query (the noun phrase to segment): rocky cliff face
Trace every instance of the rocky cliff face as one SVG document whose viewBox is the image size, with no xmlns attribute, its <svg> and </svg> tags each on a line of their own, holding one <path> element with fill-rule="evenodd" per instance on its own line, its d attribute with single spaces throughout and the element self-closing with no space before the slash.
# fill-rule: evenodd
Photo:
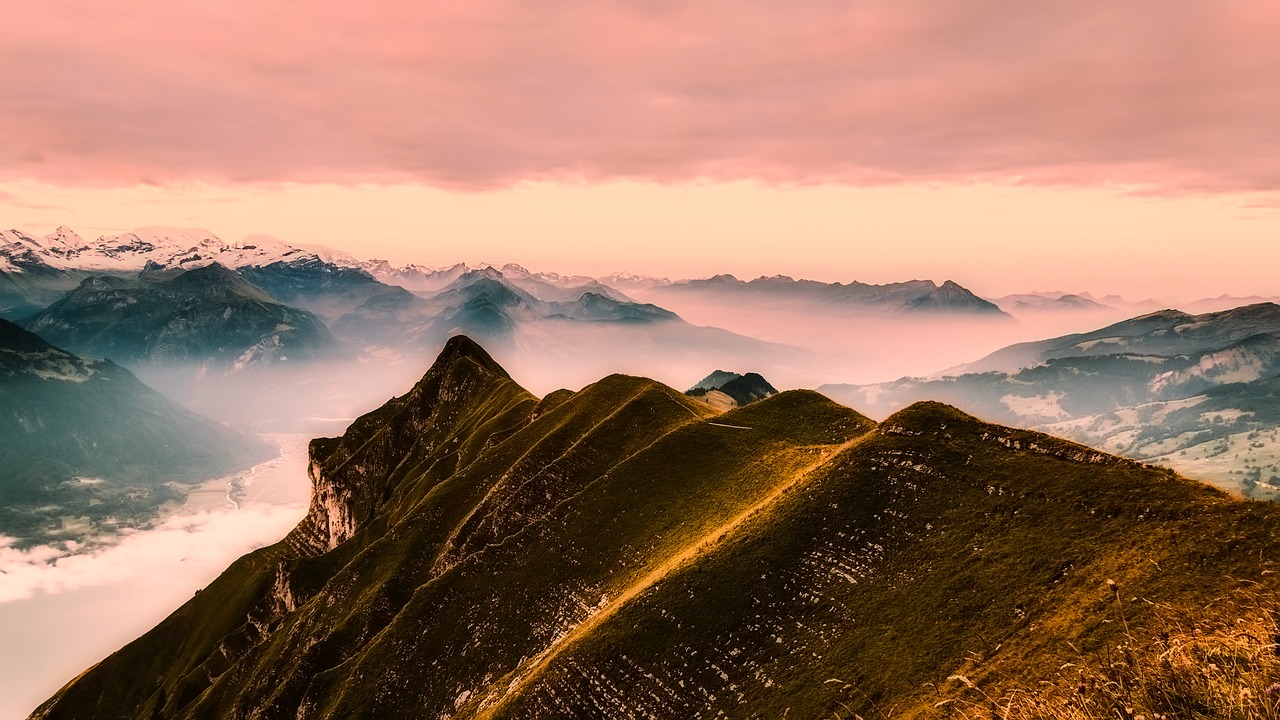
<svg viewBox="0 0 1280 720">
<path fill-rule="evenodd" d="M 445 476 L 461 464 L 469 463 L 492 432 L 511 432 L 525 423 L 537 400 L 517 386 L 483 349 L 464 336 L 456 336 L 448 342 L 436 363 L 408 394 L 394 399 L 375 412 L 358 419 L 342 437 L 314 439 L 310 444 L 308 473 L 314 485 L 310 513 L 295 533 L 295 545 L 313 552 L 329 551 L 351 537 L 374 517 L 381 505 L 389 501 L 410 472 L 427 464 Z"/>
<path fill-rule="evenodd" d="M 1012 678 L 1034 678 L 1079 656 L 1155 633 L 1157 608 L 1191 608 L 1230 593 L 1242 580 L 1280 591 L 1271 563 L 1256 551 L 1280 539 L 1280 508 L 1237 502 L 1173 474 L 1040 434 L 986 424 L 945 405 L 920 402 L 879 424 L 809 391 L 788 391 L 722 414 L 651 380 L 614 375 L 574 393 L 559 392 L 538 403 L 472 342 L 456 337 L 413 390 L 356 421 L 343 436 L 312 443 L 312 474 L 317 493 L 309 516 L 285 541 L 244 557 L 161 625 L 73 681 L 35 714 L 41 718 L 573 718 L 886 716 L 929 717 L 958 698 L 947 678 L 959 674 L 994 698 Z"/>
</svg>

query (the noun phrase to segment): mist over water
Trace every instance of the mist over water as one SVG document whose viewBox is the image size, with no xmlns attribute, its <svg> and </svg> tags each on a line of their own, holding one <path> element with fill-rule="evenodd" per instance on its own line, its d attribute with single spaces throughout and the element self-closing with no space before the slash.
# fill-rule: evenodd
<svg viewBox="0 0 1280 720">
<path fill-rule="evenodd" d="M 1008 345 L 1094 329 L 1131 317 L 1133 312 L 1115 307 L 1089 311 L 1045 311 L 1021 313 L 1014 317 L 956 313 L 859 312 L 839 305 L 801 300 L 745 297 L 740 293 L 650 291 L 631 292 L 644 301 L 659 303 L 694 325 L 712 325 L 736 333 L 794 348 L 798 351 L 784 356 L 766 356 L 759 367 L 746 368 L 762 373 L 780 388 L 816 387 L 826 383 L 867 384 L 895 380 L 905 376 L 930 376 L 978 359 Z"/>
<path fill-rule="evenodd" d="M 209 482 L 206 492 L 194 493 L 188 505 L 148 530 L 129 532 L 93 543 L 59 542 L 18 551 L 8 539 L 0 539 L 0 648 L 40 648 L 22 656 L 22 662 L 8 662 L 0 678 L 0 718 L 22 718 L 82 671 L 155 626 L 244 553 L 278 541 L 305 516 L 311 486 L 306 476 L 306 438 L 275 438 L 283 444 L 281 457 L 259 466 L 241 482 L 243 493 L 237 510 L 226 498 L 227 477 Z"/>
<path fill-rule="evenodd" d="M 688 322 L 585 322 L 551 318 L 519 323 L 511 333 L 495 337 L 469 333 L 524 387 L 539 397 L 559 388 L 577 390 L 614 372 L 648 377 L 684 390 L 716 369 L 760 373 L 779 389 L 814 388 L 827 383 L 876 383 L 911 376 L 930 376 L 978 359 L 1009 344 L 1094 329 L 1129 316 L 1125 310 L 1032 313 L 1022 317 L 910 313 L 861 314 L 814 303 L 742 302 L 740 298 L 668 293 L 659 299 Z M 427 372 L 444 340 L 424 339 L 398 345 L 389 336 L 338 359 L 291 362 L 236 372 L 149 363 L 131 368 L 147 383 L 196 412 L 248 432 L 284 432 L 328 436 L 340 435 L 353 419 L 408 391 Z"/>
<path fill-rule="evenodd" d="M 310 485 L 305 474 L 307 438 L 340 435 L 353 419 L 410 390 L 432 364 L 442 342 L 397 343 L 388 338 L 337 359 L 290 362 L 238 372 L 155 364 L 131 367 L 142 380 L 193 410 L 247 433 L 290 433 L 280 459 L 256 468 L 232 503 L 221 479 L 192 493 L 185 508 L 148 530 L 123 534 L 103 544 L 51 543 L 22 551 L 0 539 L 0 648 L 41 647 L 41 652 L 0 677 L 0 717 L 21 717 L 91 664 L 150 629 L 244 553 L 279 540 L 305 515 Z M 1095 329 L 1133 314 L 1123 310 L 1032 313 L 1019 318 L 899 313 L 866 314 L 812 303 L 743 302 L 740 298 L 667 294 L 655 299 L 631 292 L 679 314 L 686 322 L 591 322 L 545 319 L 521 323 L 506 337 L 475 337 L 519 384 L 540 397 L 558 388 L 577 390 L 614 372 L 647 376 L 683 391 L 714 370 L 760 373 L 779 389 L 816 387 L 825 383 L 868 383 L 935 374 L 978 359 L 1008 344 Z"/>
</svg>

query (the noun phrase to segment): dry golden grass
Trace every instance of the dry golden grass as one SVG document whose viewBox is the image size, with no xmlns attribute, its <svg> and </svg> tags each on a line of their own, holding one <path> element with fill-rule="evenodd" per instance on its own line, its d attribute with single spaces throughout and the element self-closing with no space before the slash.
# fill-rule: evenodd
<svg viewBox="0 0 1280 720">
<path fill-rule="evenodd" d="M 1013 685 L 990 694 L 958 674 L 948 679 L 950 687 L 939 688 L 947 697 L 934 706 L 938 716 L 968 720 L 1077 720 L 1106 718 L 1111 720 L 1266 719 L 1280 718 L 1280 630 L 1277 626 L 1280 595 L 1248 584 L 1199 608 L 1156 607 L 1156 620 L 1143 632 L 1129 632 L 1120 589 L 1108 581 L 1116 600 L 1113 607 L 1119 621 L 1127 627 L 1124 642 L 1064 664 L 1035 686 Z"/>
</svg>

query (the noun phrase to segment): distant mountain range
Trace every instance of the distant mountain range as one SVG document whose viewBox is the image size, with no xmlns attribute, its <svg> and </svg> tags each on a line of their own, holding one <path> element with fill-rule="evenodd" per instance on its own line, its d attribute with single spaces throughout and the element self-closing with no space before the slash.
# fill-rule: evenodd
<svg viewBox="0 0 1280 720">
<path fill-rule="evenodd" d="M 246 277 L 285 302 L 316 296 L 325 282 L 346 287 L 325 292 L 350 292 L 362 284 L 358 277 L 371 278 L 384 286 L 397 286 L 415 293 L 437 293 L 468 273 L 489 269 L 498 270 L 508 281 L 543 301 L 573 302 L 588 292 L 628 302 L 632 293 L 654 298 L 726 292 L 748 302 L 809 302 L 848 312 L 960 313 L 991 316 L 1052 311 L 1075 312 L 1111 308 L 1134 313 L 1160 309 L 1158 300 L 1129 301 L 1116 295 L 1097 297 L 1089 293 L 1037 292 L 984 299 L 954 282 L 912 281 L 879 285 L 860 283 L 825 283 L 780 275 L 744 281 L 727 274 L 702 279 L 678 280 L 620 272 L 598 277 L 531 271 L 519 265 L 456 264 L 436 267 L 415 264 L 396 266 L 384 260 L 360 259 L 344 253 L 302 249 L 265 236 L 228 243 L 205 229 L 152 226 L 88 241 L 64 225 L 46 236 L 35 236 L 16 229 L 0 231 L 0 316 L 15 319 L 45 306 L 92 274 L 128 275 L 149 267 L 168 270 L 191 269 L 215 263 L 238 270 L 252 268 Z M 1192 312 L 1218 311 L 1241 305 L 1280 301 L 1280 297 L 1220 297 L 1188 302 L 1186 309 Z M 306 280 L 284 279 L 283 284 L 300 283 L 291 293 L 270 276 L 284 268 L 309 266 L 325 271 Z"/>
<path fill-rule="evenodd" d="M 654 293 L 730 293 L 743 298 L 820 302 L 834 309 L 859 312 L 965 313 L 1001 315 L 999 308 L 949 280 L 940 285 L 925 280 L 883 285 L 824 283 L 778 276 L 743 282 L 730 275 L 676 282 L 621 273 L 599 278 L 532 272 L 514 263 L 497 268 L 459 264 L 441 268 L 412 265 L 397 267 L 381 260 L 361 260 L 342 254 L 308 251 L 268 238 L 228 243 L 206 230 L 153 227 L 87 241 L 65 226 L 46 236 L 36 237 L 17 230 L 0 231 L 0 312 L 10 319 L 47 304 L 90 274 L 130 274 L 149 268 L 171 270 L 196 268 L 215 263 L 246 272 L 244 276 L 286 303 L 301 299 L 318 300 L 319 292 L 363 295 L 367 301 L 373 287 L 359 278 L 427 294 L 441 292 L 470 273 L 494 269 L 514 286 L 545 302 L 576 302 L 587 292 L 624 303 L 633 301 L 626 293 L 628 288 Z M 305 265 L 325 272 L 302 281 L 287 276 Z"/>
<path fill-rule="evenodd" d="M 18 230 L 0 230 L 0 271 L 28 270 L 44 267 L 67 271 L 71 270 L 104 273 L 135 273 L 149 266 L 167 269 L 191 269 L 215 263 L 234 268 L 288 261 L 315 254 L 272 240 L 226 242 L 205 229 L 183 229 L 168 227 L 149 227 L 117 235 L 99 237 L 92 241 L 86 241 L 68 227 L 61 226 L 47 236 L 35 237 Z"/>
<path fill-rule="evenodd" d="M 780 275 L 743 281 L 731 275 L 725 274 L 703 279 L 653 285 L 648 289 L 657 298 L 686 295 L 727 297 L 737 302 L 778 303 L 802 303 L 819 305 L 828 310 L 861 313 L 879 313 L 972 314 L 995 317 L 1005 315 L 1000 308 L 950 280 L 939 285 L 931 281 L 914 281 L 877 285 L 854 282 L 846 283 L 825 283 Z"/>
<path fill-rule="evenodd" d="M 216 263 L 199 268 L 173 273 L 145 271 L 131 279 L 112 276 L 92 276 L 45 309 L 21 321 L 24 327 L 57 344 L 83 354 L 127 363 L 138 360 L 243 367 L 310 359 L 323 355 L 334 342 L 324 323 L 311 312 L 282 304 L 232 270 Z"/>
<path fill-rule="evenodd" d="M 995 698 L 1021 698 L 1036 718 L 1058 705 L 1080 717 L 1121 716 L 1125 707 L 1177 717 L 1229 715 L 1271 679 L 1262 670 L 1210 690 L 1186 678 L 1218 678 L 1227 662 L 1253 667 L 1274 656 L 1272 609 L 1280 581 L 1266 552 L 1280 532 L 1280 506 L 1235 502 L 1205 485 L 1046 435 L 988 424 L 939 403 L 916 403 L 878 424 L 811 391 L 789 391 L 722 414 L 651 379 L 618 375 L 540 399 L 524 390 L 480 347 L 459 336 L 411 390 L 355 421 L 343 435 L 310 443 L 313 499 L 308 516 L 281 542 L 244 556 L 156 628 L 79 675 L 34 713 L 33 718 L 470 718 L 919 717 L 992 715 Z M 1121 682 L 1140 674 L 1142 694 Z"/>
<path fill-rule="evenodd" d="M 79 539 L 89 527 L 130 527 L 151 519 L 162 504 L 184 498 L 183 489 L 174 483 L 188 483 L 214 477 L 271 457 L 271 450 L 263 443 L 188 412 L 137 380 L 130 372 L 106 360 L 89 360 L 60 349 L 7 321 L 0 320 L 0 534 L 32 541 L 55 535 L 67 523 L 87 525 L 72 534 Z"/>
<path fill-rule="evenodd" d="M 267 239 L 227 243 L 206 230 L 153 227 L 87 241 L 65 226 L 41 238 L 15 230 L 0 231 L 0 315 L 14 320 L 47 306 L 88 277 L 134 278 L 144 271 L 153 275 L 172 274 L 216 264 L 236 270 L 252 269 L 250 280 L 289 300 L 309 299 L 351 292 L 351 286 L 361 286 L 360 278 L 371 281 L 367 273 L 325 261 L 319 254 Z"/>
<path fill-rule="evenodd" d="M 939 399 L 991 420 L 1041 429 L 1139 459 L 1170 464 L 1182 471 L 1262 498 L 1280 495 L 1280 405 L 1275 402 L 1280 376 L 1280 305 L 1264 303 L 1196 316 L 1172 310 L 1154 312 L 1089 332 L 1011 346 L 939 378 L 910 378 L 869 386 L 824 385 L 821 392 L 882 417 L 921 399 Z"/>
<path fill-rule="evenodd" d="M 1055 311 L 1060 312 L 1093 312 L 1111 309 L 1111 306 L 1098 302 L 1086 294 L 1054 293 L 1025 293 L 1009 295 L 990 300 L 1007 313 L 1016 315 L 1029 312 Z"/>
<path fill-rule="evenodd" d="M 552 318 L 594 322 L 640 322 L 679 321 L 676 315 L 656 306 L 635 302 L 626 295 L 591 278 L 531 272 L 517 265 L 471 268 L 461 264 L 438 270 L 413 266 L 394 268 L 382 261 L 360 261 L 344 256 L 309 252 L 274 241 L 226 243 L 207 231 L 151 228 L 87 242 L 63 226 L 48 236 L 36 238 L 15 230 L 0 232 L 0 296 L 7 301 L 6 314 L 12 317 L 28 311 L 23 324 L 77 350 L 121 359 L 223 356 L 236 344 L 251 347 L 244 338 L 274 324 L 282 330 L 260 332 L 277 357 L 308 357 L 329 342 L 325 322 L 356 340 L 437 345 L 452 332 L 466 331 L 495 341 L 510 335 L 521 321 Z M 246 326 L 232 307 L 234 331 L 209 325 L 209 318 L 169 317 L 179 304 L 197 302 L 191 290 L 199 290 L 199 304 L 214 315 L 226 313 L 231 303 L 257 302 L 259 311 Z M 206 353 L 188 346 L 201 340 L 211 346 Z M 171 338 L 174 323 L 181 326 L 182 341 Z M 157 332 L 167 339 L 161 348 L 153 347 Z M 233 344 L 221 341 L 227 331 L 236 336 Z M 199 279 L 203 274 L 217 275 L 217 282 Z"/>
</svg>

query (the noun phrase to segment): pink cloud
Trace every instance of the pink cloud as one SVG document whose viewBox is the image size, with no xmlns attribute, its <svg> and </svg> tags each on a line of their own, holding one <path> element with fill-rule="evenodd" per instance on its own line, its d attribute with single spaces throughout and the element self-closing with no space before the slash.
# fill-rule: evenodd
<svg viewBox="0 0 1280 720">
<path fill-rule="evenodd" d="M 1024 3 L 1002 0 L 735 2 L 639 2 L 309 3 L 142 0 L 125 6 L 60 1 L 26 4 L 0 51 L 0 173 L 79 184 L 201 180 L 360 181 L 405 178 L 445 186 L 483 188 L 530 180 L 757 180 L 786 183 L 962 182 L 995 179 L 1060 185 L 1137 184 L 1162 192 L 1280 189 L 1280 139 L 1272 128 L 1280 110 L 1280 7 L 1268 0 Z"/>
</svg>

